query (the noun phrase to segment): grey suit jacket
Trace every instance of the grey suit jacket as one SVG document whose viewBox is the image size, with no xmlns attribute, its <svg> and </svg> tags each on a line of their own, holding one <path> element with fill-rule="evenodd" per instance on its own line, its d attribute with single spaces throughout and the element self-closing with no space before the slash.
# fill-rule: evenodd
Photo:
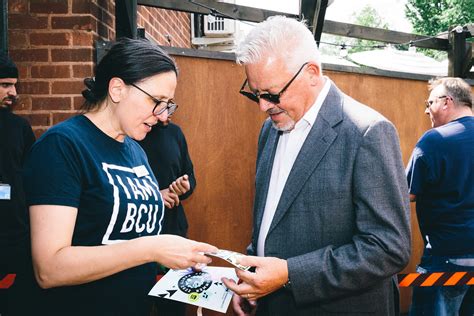
<svg viewBox="0 0 474 316">
<path fill-rule="evenodd" d="M 393 125 L 379 113 L 343 94 L 332 82 L 330 91 L 305 142 L 298 155 L 285 185 L 265 242 L 265 256 L 287 259 L 291 289 L 281 289 L 259 300 L 257 314 L 264 315 L 394 315 L 398 307 L 398 290 L 393 276 L 405 267 L 409 259 L 411 246 L 408 191 L 397 133 Z M 255 255 L 258 236 L 266 200 L 274 157 L 279 135 L 268 119 L 262 128 L 259 141 L 256 176 L 256 195 L 254 205 L 254 222 L 252 242 L 248 249 L 249 254 Z"/>
</svg>

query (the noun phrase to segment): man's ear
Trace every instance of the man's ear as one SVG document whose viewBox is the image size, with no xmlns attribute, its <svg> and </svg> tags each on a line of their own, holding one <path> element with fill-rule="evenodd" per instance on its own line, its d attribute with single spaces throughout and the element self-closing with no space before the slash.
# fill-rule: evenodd
<svg viewBox="0 0 474 316">
<path fill-rule="evenodd" d="M 117 77 L 113 77 L 109 82 L 108 90 L 109 96 L 112 102 L 116 103 L 120 102 L 123 98 L 125 93 L 126 93 L 126 85 L 123 80 Z"/>
<path fill-rule="evenodd" d="M 321 71 L 320 67 L 317 64 L 313 63 L 309 63 L 307 66 L 307 70 L 310 76 L 310 80 L 312 85 L 314 84 L 315 85 L 319 84 Z"/>
</svg>

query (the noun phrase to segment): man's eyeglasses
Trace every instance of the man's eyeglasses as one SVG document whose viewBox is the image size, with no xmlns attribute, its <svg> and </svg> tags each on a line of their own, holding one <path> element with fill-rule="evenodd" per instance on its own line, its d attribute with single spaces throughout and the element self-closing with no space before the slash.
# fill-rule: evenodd
<svg viewBox="0 0 474 316">
<path fill-rule="evenodd" d="M 151 98 L 154 103 L 155 101 L 155 105 L 152 111 L 153 115 L 157 116 L 161 114 L 165 111 L 167 110 L 168 112 L 168 116 L 170 116 L 174 114 L 178 107 L 178 105 L 171 100 L 167 101 L 157 99 L 141 88 L 136 85 L 132 83 L 129 85 L 131 85 L 145 94 Z M 161 108 L 159 108 L 159 107 L 161 103 L 165 103 L 166 105 L 165 107 Z"/>
<path fill-rule="evenodd" d="M 268 93 L 264 93 L 260 94 L 259 92 L 254 93 L 246 91 L 244 91 L 244 87 L 247 85 L 248 79 L 245 80 L 239 92 L 241 94 L 247 97 L 251 100 L 257 103 L 259 103 L 259 102 L 261 98 L 274 104 L 279 104 L 281 95 L 286 91 L 291 84 L 296 78 L 302 70 L 308 63 L 309 62 L 305 62 L 300 68 L 297 72 L 287 84 L 283 87 L 279 93 L 275 94 Z"/>
<path fill-rule="evenodd" d="M 425 103 L 426 108 L 430 108 L 431 106 L 434 102 L 434 100 L 426 100 Z M 434 98 L 436 99 L 441 99 L 450 97 L 448 96 L 444 95 L 446 96 L 440 96 Z"/>
</svg>

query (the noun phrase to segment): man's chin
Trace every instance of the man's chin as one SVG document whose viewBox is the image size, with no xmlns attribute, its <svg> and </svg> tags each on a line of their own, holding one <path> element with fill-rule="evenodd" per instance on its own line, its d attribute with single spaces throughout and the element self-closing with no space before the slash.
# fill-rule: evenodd
<svg viewBox="0 0 474 316">
<path fill-rule="evenodd" d="M 291 131 L 295 126 L 295 122 L 292 120 L 291 120 L 287 122 L 276 122 L 272 120 L 272 125 L 276 130 L 284 132 Z"/>
</svg>

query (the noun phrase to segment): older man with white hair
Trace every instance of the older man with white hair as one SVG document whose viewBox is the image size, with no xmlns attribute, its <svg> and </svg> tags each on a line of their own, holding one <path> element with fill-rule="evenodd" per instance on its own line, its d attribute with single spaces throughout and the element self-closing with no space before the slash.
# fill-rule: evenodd
<svg viewBox="0 0 474 316">
<path fill-rule="evenodd" d="M 329 78 L 323 75 L 318 49 L 312 34 L 303 23 L 284 17 L 273 17 L 255 27 L 236 50 L 237 61 L 244 65 L 247 78 L 239 91 L 269 115 L 260 132 L 257 162 L 253 233 L 247 256 L 240 259 L 241 264 L 255 266 L 255 272 L 236 271 L 242 283 L 236 284 L 229 280 L 223 280 L 229 288 L 239 295 L 234 297 L 234 309 L 238 315 L 247 315 L 256 311 L 257 315 L 398 315 L 397 282 L 393 276 L 405 267 L 410 255 L 410 233 L 408 192 L 397 133 L 393 125 L 379 113 L 343 94 Z"/>
</svg>

